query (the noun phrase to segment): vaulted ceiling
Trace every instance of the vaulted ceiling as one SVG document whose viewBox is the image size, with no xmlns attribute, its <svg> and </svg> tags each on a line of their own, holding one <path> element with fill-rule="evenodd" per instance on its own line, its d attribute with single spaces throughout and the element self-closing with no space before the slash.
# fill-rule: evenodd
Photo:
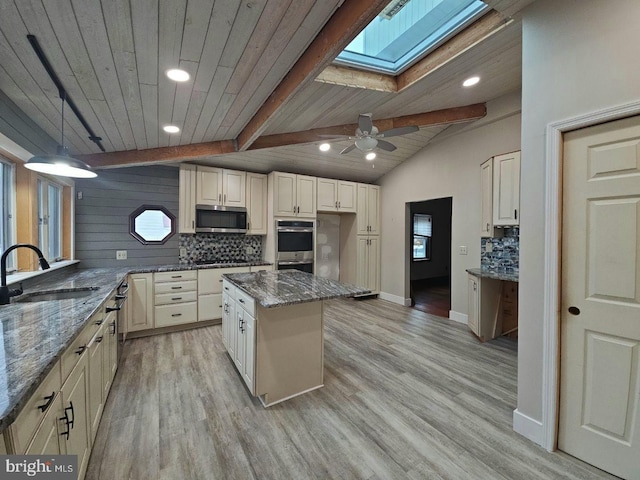
<svg viewBox="0 0 640 480">
<path fill-rule="evenodd" d="M 373 168 L 358 155 L 320 154 L 313 142 L 290 145 L 284 136 L 280 146 L 249 150 L 259 137 L 355 123 L 359 113 L 372 112 L 374 121 L 486 102 L 520 88 L 521 34 L 517 11 L 532 0 L 486 0 L 495 10 L 484 21 L 493 23 L 464 42 L 444 46 L 412 81 L 394 91 L 381 91 L 318 77 L 341 49 L 389 2 L 385 0 L 143 0 L 0 0 L 0 90 L 53 139 L 60 138 L 60 101 L 58 93 L 27 40 L 27 34 L 34 34 L 68 93 L 109 152 L 103 155 L 73 114 L 65 113 L 65 141 L 74 155 L 86 155 L 87 163 L 119 165 L 117 152 L 136 152 L 142 163 L 154 162 L 153 148 L 163 162 L 194 159 L 200 162 L 258 171 L 278 169 L 360 180 L 374 180 L 427 144 L 444 126 L 428 126 L 413 134 L 394 138 L 398 151 L 380 154 Z M 165 71 L 176 66 L 191 73 L 191 81 L 178 84 L 166 78 Z M 482 82 L 474 89 L 463 89 L 460 82 L 472 73 L 482 76 Z M 181 133 L 172 136 L 161 129 L 166 124 L 180 125 Z M 200 146 L 212 142 L 209 150 Z"/>
</svg>

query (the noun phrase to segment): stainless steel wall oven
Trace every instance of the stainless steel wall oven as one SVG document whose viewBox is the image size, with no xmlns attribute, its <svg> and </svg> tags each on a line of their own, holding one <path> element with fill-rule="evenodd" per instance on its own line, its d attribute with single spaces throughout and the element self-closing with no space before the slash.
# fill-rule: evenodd
<svg viewBox="0 0 640 480">
<path fill-rule="evenodd" d="M 314 225 L 313 221 L 276 220 L 276 267 L 278 270 L 291 269 L 296 269 L 310 273 L 314 273 L 314 243 L 315 245 Z"/>
</svg>

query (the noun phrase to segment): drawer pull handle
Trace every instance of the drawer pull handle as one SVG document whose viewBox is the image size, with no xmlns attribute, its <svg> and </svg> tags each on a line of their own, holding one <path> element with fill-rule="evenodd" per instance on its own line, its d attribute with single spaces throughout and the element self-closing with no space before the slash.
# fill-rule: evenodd
<svg viewBox="0 0 640 480">
<path fill-rule="evenodd" d="M 110 334 L 112 335 L 112 336 L 116 334 L 116 323 L 115 321 L 110 324 L 111 330 Z"/>
<path fill-rule="evenodd" d="M 175 313 L 170 316 L 174 317 L 178 317 L 183 315 L 180 313 Z"/>
<path fill-rule="evenodd" d="M 46 403 L 37 407 L 41 412 L 45 412 L 51 404 L 52 403 L 55 396 L 55 392 L 52 392 L 52 394 L 43 398 L 46 400 Z"/>
<path fill-rule="evenodd" d="M 172 278 L 182 278 L 182 275 L 174 275 L 172 276 L 170 277 Z"/>
<path fill-rule="evenodd" d="M 224 289 L 228 291 L 229 289 L 229 287 L 224 287 Z"/>
<path fill-rule="evenodd" d="M 170 288 L 174 289 L 172 290 L 177 290 L 182 289 L 182 286 L 175 286 Z"/>
<path fill-rule="evenodd" d="M 99 320 L 95 322 L 95 325 L 99 326 L 103 324 L 103 320 Z"/>
<path fill-rule="evenodd" d="M 100 336 L 95 339 L 95 343 L 101 343 L 103 339 L 103 336 Z"/>
<path fill-rule="evenodd" d="M 182 300 L 182 297 L 172 297 L 171 301 L 172 300 L 173 301 Z"/>
<path fill-rule="evenodd" d="M 123 305 L 118 305 L 120 306 L 111 306 L 113 307 L 107 306 L 105 309 L 106 312 L 108 313 L 113 311 L 117 311 L 121 310 L 122 306 Z"/>
<path fill-rule="evenodd" d="M 116 294 L 115 297 L 116 300 L 125 300 L 127 299 L 127 295 L 121 294 Z"/>
<path fill-rule="evenodd" d="M 222 283 L 224 281 L 221 279 L 220 278 L 219 283 Z"/>
<path fill-rule="evenodd" d="M 245 303 L 243 299 L 241 298 L 237 300 L 239 301 L 239 302 L 244 304 Z"/>
<path fill-rule="evenodd" d="M 61 417 L 60 420 L 65 422 L 67 429 L 66 431 L 61 433 L 60 436 L 66 436 L 66 440 L 69 440 L 70 430 L 74 428 L 74 420 L 75 416 L 72 402 L 69 402 L 71 406 L 64 409 L 64 417 Z M 67 411 L 71 411 L 72 418 L 69 419 Z"/>
<path fill-rule="evenodd" d="M 87 348 L 86 345 L 82 345 L 74 352 L 78 355 L 82 355 L 82 354 L 86 349 Z"/>
</svg>

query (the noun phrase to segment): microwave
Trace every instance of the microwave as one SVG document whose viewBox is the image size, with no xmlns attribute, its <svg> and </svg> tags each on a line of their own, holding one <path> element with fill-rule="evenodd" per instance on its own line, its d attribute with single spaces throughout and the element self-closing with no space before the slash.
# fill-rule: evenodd
<svg viewBox="0 0 640 480">
<path fill-rule="evenodd" d="M 247 233 L 247 209 L 244 207 L 233 207 L 213 205 L 204 205 L 198 204 L 196 207 L 196 218 L 195 229 L 196 233 Z"/>
</svg>

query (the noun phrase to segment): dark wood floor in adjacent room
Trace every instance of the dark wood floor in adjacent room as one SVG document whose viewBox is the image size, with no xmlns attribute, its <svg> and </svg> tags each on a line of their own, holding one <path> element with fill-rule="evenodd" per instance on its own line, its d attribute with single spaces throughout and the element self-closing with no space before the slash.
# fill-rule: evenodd
<svg viewBox="0 0 640 480">
<path fill-rule="evenodd" d="M 451 306 L 451 293 L 449 277 L 440 277 L 433 279 L 415 280 L 411 282 L 411 290 L 412 298 L 414 303 L 413 307 L 423 312 L 443 317 L 448 319 Z"/>
<path fill-rule="evenodd" d="M 137 479 L 225 479 L 370 479 L 579 479 L 614 478 L 563 453 L 549 453 L 512 431 L 512 416 L 516 403 L 516 351 L 507 339 L 481 345 L 465 326 L 412 309 L 375 299 L 366 301 L 336 300 L 325 303 L 325 387 L 266 409 L 248 393 L 222 346 L 220 325 L 129 341 L 97 437 L 86 478 L 92 480 Z"/>
</svg>

